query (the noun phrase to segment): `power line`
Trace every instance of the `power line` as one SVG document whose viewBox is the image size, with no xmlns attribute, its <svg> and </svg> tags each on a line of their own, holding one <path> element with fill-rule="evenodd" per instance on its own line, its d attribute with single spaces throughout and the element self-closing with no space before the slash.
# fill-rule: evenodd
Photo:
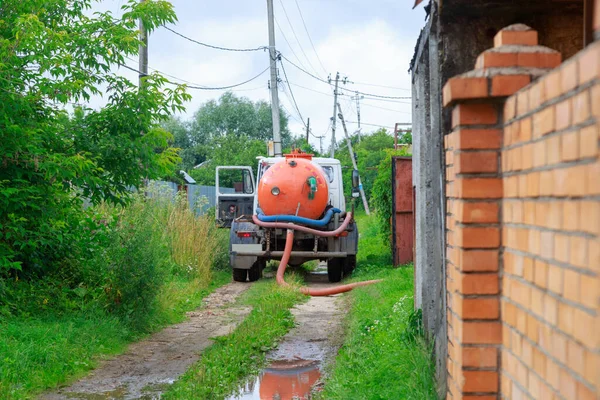
<svg viewBox="0 0 600 400">
<path fill-rule="evenodd" d="M 276 24 L 279 30 L 293 55 L 301 66 L 306 69 L 306 68 L 292 47 L 281 27 L 276 18 L 274 18 Z M 281 55 L 280 51 L 279 54 Z"/>
<path fill-rule="evenodd" d="M 319 81 L 327 84 L 329 85 L 331 84 L 327 81 L 311 73 L 300 67 L 294 63 L 282 54 L 280 52 L 280 56 L 292 65 L 301 71 L 315 79 Z"/>
<path fill-rule="evenodd" d="M 328 93 L 309 88 L 298 84 L 294 83 L 288 81 L 287 84 L 301 88 L 305 90 L 320 94 L 326 96 L 330 97 L 334 97 L 333 94 Z M 401 111 L 383 107 L 377 106 L 370 104 L 366 103 L 362 103 L 362 106 L 378 109 L 384 110 L 392 112 L 407 114 L 411 114 L 411 112 Z M 404 102 L 388 100 L 390 102 L 402 104 L 412 104 L 409 102 Z M 367 99 L 368 100 L 379 100 L 377 99 Z"/>
<path fill-rule="evenodd" d="M 298 38 L 291 22 L 288 15 L 282 0 L 279 0 L 280 3 L 283 11 L 286 18 L 298 45 L 308 64 L 312 69 L 312 70 L 316 72 L 316 70 L 310 61 L 310 60 L 307 56 Z"/>
<path fill-rule="evenodd" d="M 394 127 L 382 125 L 369 123 L 363 122 L 361 120 L 361 125 L 365 125 L 379 127 L 385 128 L 394 129 Z M 346 121 L 349 123 L 358 123 L 355 121 Z"/>
<path fill-rule="evenodd" d="M 211 48 L 219 50 L 237 52 L 249 52 L 263 50 L 268 50 L 268 46 L 262 46 L 254 48 L 230 48 L 219 46 L 209 44 L 198 41 L 180 33 L 168 27 L 163 26 L 163 28 L 189 41 L 205 47 Z"/>
<path fill-rule="evenodd" d="M 262 71 L 253 77 L 243 82 L 227 86 L 215 87 L 209 87 L 195 84 L 185 86 L 190 89 L 203 90 L 223 90 L 232 88 L 243 85 L 252 81 L 256 79 L 265 73 L 269 68 L 269 66 Z M 141 72 L 137 69 L 124 64 L 119 65 L 123 67 L 139 74 Z M 174 82 L 167 80 L 167 83 L 174 85 L 181 85 L 180 83 Z M 175 77 L 174 79 L 177 79 L 185 82 L 184 80 Z"/>
<path fill-rule="evenodd" d="M 316 50 L 311 37 L 309 33 L 301 10 L 299 4 L 297 0 L 295 0 L 296 5 L 303 24 L 306 33 L 313 50 L 320 65 L 326 75 L 327 71 L 322 62 Z"/>
<path fill-rule="evenodd" d="M 366 86 L 379 87 L 393 89 L 398 90 L 411 91 L 411 89 L 397 87 L 384 85 L 374 84 L 359 82 L 354 81 L 350 81 L 349 83 L 354 84 Z"/>
<path fill-rule="evenodd" d="M 289 82 L 285 68 L 282 62 L 281 64 L 282 70 L 284 74 L 285 80 L 286 78 L 286 83 L 288 83 L 288 87 L 290 92 L 291 98 L 292 96 L 293 103 L 305 127 L 306 127 L 306 124 L 304 122 L 304 120 L 300 111 L 297 103 L 292 90 L 290 86 L 289 87 Z"/>
</svg>

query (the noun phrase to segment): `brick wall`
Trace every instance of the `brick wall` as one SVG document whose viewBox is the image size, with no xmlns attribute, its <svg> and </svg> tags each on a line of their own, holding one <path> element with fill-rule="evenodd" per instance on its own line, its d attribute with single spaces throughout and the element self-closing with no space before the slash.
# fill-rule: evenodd
<svg viewBox="0 0 600 400">
<path fill-rule="evenodd" d="M 598 159 L 598 119 L 600 111 L 600 41 L 564 63 L 558 68 L 509 98 L 504 107 L 504 133 L 502 153 L 502 168 L 504 187 L 502 211 L 504 255 L 503 259 L 502 308 L 503 335 L 502 370 L 502 397 L 507 398 L 534 398 L 595 399 L 597 395 L 600 333 L 596 324 L 598 313 L 600 258 L 600 201 L 600 163 Z"/>
<path fill-rule="evenodd" d="M 493 48 L 479 55 L 475 70 L 451 79 L 444 88 L 444 106 L 452 106 L 452 133 L 446 137 L 447 246 L 448 397 L 455 399 L 533 398 L 538 399 L 594 399 L 600 394 L 600 173 L 598 119 L 600 115 L 600 42 L 595 43 L 561 65 L 561 53 L 538 45 L 538 33 L 523 25 L 512 25 L 496 34 Z"/>
</svg>

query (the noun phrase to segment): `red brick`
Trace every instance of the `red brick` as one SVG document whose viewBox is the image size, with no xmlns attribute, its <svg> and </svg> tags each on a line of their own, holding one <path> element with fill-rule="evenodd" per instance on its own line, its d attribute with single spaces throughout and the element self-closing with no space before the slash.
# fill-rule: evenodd
<svg viewBox="0 0 600 400">
<path fill-rule="evenodd" d="M 457 246 L 465 248 L 497 248 L 500 244 L 500 235 L 499 228 L 495 227 L 472 227 L 467 225 L 462 227 L 458 227 L 454 230 L 458 233 Z"/>
<path fill-rule="evenodd" d="M 561 160 L 564 161 L 573 161 L 578 159 L 579 155 L 579 149 L 578 136 L 580 132 L 576 131 L 561 134 L 561 149 L 562 147 Z"/>
<path fill-rule="evenodd" d="M 517 60 L 518 66 L 524 67 L 541 68 L 556 68 L 561 62 L 562 58 L 560 53 L 556 51 L 548 52 L 525 52 L 523 51 L 518 53 Z"/>
<path fill-rule="evenodd" d="M 573 329 L 576 327 L 574 325 L 576 320 L 575 317 L 575 310 L 571 306 L 561 302 L 558 305 L 558 327 L 564 332 L 568 334 L 572 334 L 574 330 L 578 331 L 584 328 L 583 321 L 577 321 L 577 329 Z"/>
<path fill-rule="evenodd" d="M 533 166 L 533 146 L 532 144 L 528 144 L 521 147 L 521 166 L 523 170 L 527 170 L 532 168 Z"/>
<path fill-rule="evenodd" d="M 488 97 L 488 85 L 487 78 L 465 77 L 458 76 L 450 79 L 443 88 L 443 97 L 444 107 L 455 101 L 464 99 L 483 98 Z"/>
<path fill-rule="evenodd" d="M 548 165 L 556 164 L 561 161 L 561 146 L 560 142 L 562 137 L 558 135 L 553 135 L 548 137 L 545 141 L 546 145 L 546 161 Z"/>
<path fill-rule="evenodd" d="M 557 69 L 549 73 L 541 79 L 541 82 L 544 86 L 547 98 L 549 100 L 553 99 L 561 95 L 560 70 L 561 69 Z"/>
<path fill-rule="evenodd" d="M 458 205 L 461 209 L 460 213 L 461 217 L 458 221 L 466 223 L 491 223 L 498 222 L 499 206 L 497 203 L 481 202 L 462 202 Z"/>
<path fill-rule="evenodd" d="M 565 263 L 569 263 L 569 244 L 570 240 L 569 236 L 564 235 L 560 234 L 556 234 L 554 244 L 554 259 L 561 262 Z"/>
<path fill-rule="evenodd" d="M 581 376 L 583 376 L 585 368 L 585 351 L 583 347 L 571 340 L 567 341 L 567 365 L 577 373 Z"/>
<path fill-rule="evenodd" d="M 492 199 L 501 198 L 503 190 L 502 179 L 498 178 L 458 178 L 456 181 L 458 188 L 459 197 L 466 198 L 471 198 Z"/>
<path fill-rule="evenodd" d="M 549 265 L 548 272 L 548 289 L 552 291 L 557 294 L 562 295 L 563 291 L 563 271 L 561 268 L 554 265 Z"/>
<path fill-rule="evenodd" d="M 491 347 L 462 347 L 462 354 L 463 366 L 468 367 L 489 368 L 496 367 L 498 363 L 498 349 Z"/>
<path fill-rule="evenodd" d="M 570 231 L 577 231 L 579 228 L 579 223 L 580 213 L 579 209 L 580 203 L 575 201 L 570 201 L 568 200 L 563 203 L 562 222 L 562 229 Z"/>
<path fill-rule="evenodd" d="M 455 139 L 454 143 L 457 149 L 463 150 L 488 149 L 499 149 L 501 145 L 502 131 L 498 129 L 467 129 L 463 128 L 455 131 Z"/>
<path fill-rule="evenodd" d="M 527 89 L 523 89 L 516 94 L 517 98 L 517 116 L 521 116 L 529 112 L 529 90 Z"/>
<path fill-rule="evenodd" d="M 498 121 L 498 114 L 495 106 L 488 104 L 459 104 L 454 107 L 452 117 L 452 128 L 463 125 L 487 125 L 496 124 Z"/>
<path fill-rule="evenodd" d="M 532 118 L 526 118 L 521 120 L 520 125 L 520 135 L 519 137 L 521 141 L 527 141 L 531 140 L 532 136 Z"/>
<path fill-rule="evenodd" d="M 593 125 L 581 129 L 580 133 L 579 144 L 579 158 L 598 157 L 598 130 L 597 125 Z"/>
<path fill-rule="evenodd" d="M 497 297 L 493 298 L 463 298 L 458 295 L 458 305 L 455 309 L 460 317 L 464 319 L 495 319 L 499 318 L 500 312 L 499 300 Z"/>
<path fill-rule="evenodd" d="M 574 58 L 562 64 L 560 68 L 561 89 L 561 93 L 565 93 L 573 89 L 577 86 L 578 80 L 577 76 L 578 70 L 577 60 Z"/>
<path fill-rule="evenodd" d="M 577 215 L 570 216 L 575 219 L 579 218 L 579 225 L 583 231 L 589 233 L 593 234 L 600 235 L 600 202 L 596 201 L 585 201 L 581 202 L 580 213 Z"/>
<path fill-rule="evenodd" d="M 579 62 L 579 83 L 582 84 L 587 82 L 595 78 L 600 78 L 600 48 L 599 43 L 594 43 L 586 48 L 583 52 L 580 53 Z"/>
<path fill-rule="evenodd" d="M 556 130 L 561 130 L 566 128 L 570 126 L 572 118 L 571 105 L 571 100 L 570 98 L 556 104 L 555 117 L 556 118 L 555 125 Z"/>
<path fill-rule="evenodd" d="M 580 274 L 572 270 L 566 269 L 564 271 L 564 297 L 569 300 L 576 302 L 579 302 L 579 294 L 581 289 L 580 284 L 581 279 Z"/>
<path fill-rule="evenodd" d="M 534 172 L 526 175 L 527 177 L 527 187 L 526 196 L 529 197 L 538 197 L 540 192 L 540 173 L 538 172 Z"/>
<path fill-rule="evenodd" d="M 540 167 L 545 165 L 547 161 L 546 158 L 547 154 L 546 153 L 546 142 L 547 141 L 544 140 L 533 143 L 533 166 L 536 167 Z"/>
<path fill-rule="evenodd" d="M 476 64 L 476 69 L 490 68 L 497 67 L 512 67 L 517 65 L 517 53 L 509 52 L 495 52 L 490 50 L 486 50 L 477 57 Z"/>
<path fill-rule="evenodd" d="M 574 266 L 582 268 L 586 268 L 587 264 L 588 252 L 588 239 L 581 237 L 571 237 L 570 242 L 569 263 Z"/>
<path fill-rule="evenodd" d="M 580 382 L 577 382 L 577 399 L 580 400 L 598 400 L 598 396 L 597 391 L 593 391 Z"/>
<path fill-rule="evenodd" d="M 491 96 L 508 96 L 513 94 L 530 83 L 531 79 L 530 75 L 500 75 L 492 77 L 492 81 Z"/>
<path fill-rule="evenodd" d="M 573 124 L 578 124 L 586 120 L 591 117 L 590 102 L 590 92 L 587 90 L 581 93 L 580 93 L 573 97 Z"/>
<path fill-rule="evenodd" d="M 529 103 L 530 101 L 529 108 L 533 110 L 538 108 L 542 104 L 546 101 L 545 96 L 545 89 L 543 84 L 536 82 L 531 84 L 530 88 Z"/>
<path fill-rule="evenodd" d="M 537 286 L 544 288 L 546 288 L 548 284 L 548 264 L 544 262 L 539 260 L 535 260 L 534 265 L 534 281 Z"/>
<path fill-rule="evenodd" d="M 465 344 L 500 344 L 502 341 L 502 326 L 500 322 L 462 322 L 462 342 Z"/>
<path fill-rule="evenodd" d="M 596 161 L 595 163 L 579 167 L 580 173 L 573 177 L 578 180 L 574 182 L 580 190 L 576 193 L 579 194 L 596 195 L 600 194 L 600 161 Z"/>
<path fill-rule="evenodd" d="M 570 399 L 575 399 L 577 395 L 577 383 L 573 377 L 565 370 L 561 368 L 560 373 L 559 388 L 560 392 L 565 398 Z"/>
<path fill-rule="evenodd" d="M 473 294 L 497 294 L 499 291 L 499 282 L 497 274 L 460 274 L 459 281 L 459 288 L 460 292 L 466 295 Z"/>
<path fill-rule="evenodd" d="M 510 120 L 514 119 L 516 111 L 516 99 L 513 95 L 506 100 L 504 107 L 504 115 L 505 121 L 510 121 Z"/>
<path fill-rule="evenodd" d="M 468 392 L 498 392 L 498 373 L 491 371 L 463 371 L 464 380 L 463 391 Z"/>
<path fill-rule="evenodd" d="M 534 114 L 533 119 L 533 137 L 537 138 L 547 134 L 554 131 L 555 115 L 554 117 L 555 110 L 555 106 L 550 106 Z"/>
<path fill-rule="evenodd" d="M 498 168 L 498 153 L 495 151 L 480 151 L 476 152 L 461 152 L 456 155 L 456 173 L 490 173 L 497 172 Z"/>
<path fill-rule="evenodd" d="M 473 272 L 496 271 L 498 270 L 498 259 L 499 255 L 498 250 L 459 250 L 461 262 L 461 269 L 466 272 Z"/>
<path fill-rule="evenodd" d="M 516 31 L 508 30 L 502 29 L 504 30 L 499 31 L 494 38 L 494 47 L 499 47 L 505 45 L 527 45 L 532 46 L 538 44 L 538 34 L 536 30 Z"/>
</svg>

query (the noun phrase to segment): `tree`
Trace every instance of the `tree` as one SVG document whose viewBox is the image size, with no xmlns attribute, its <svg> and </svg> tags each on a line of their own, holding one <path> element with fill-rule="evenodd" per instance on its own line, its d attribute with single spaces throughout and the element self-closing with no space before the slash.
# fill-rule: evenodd
<svg viewBox="0 0 600 400">
<path fill-rule="evenodd" d="M 115 67 L 125 64 L 125 57 L 137 54 L 140 43 L 138 37 L 138 18 L 150 32 L 161 24 L 175 22 L 176 17 L 170 2 L 155 0 L 140 3 L 130 0 L 122 7 L 123 15 L 119 20 L 108 12 L 97 12 L 90 16 L 91 0 L 45 0 L 7 1 L 0 3 L 0 172 L 0 271 L 10 269 L 42 270 L 54 261 L 68 253 L 70 243 L 77 239 L 77 227 L 81 222 L 81 197 L 85 196 L 95 202 L 106 200 L 114 202 L 123 202 L 130 188 L 140 186 L 143 178 L 154 178 L 168 173 L 179 160 L 174 148 L 168 146 L 172 136 L 158 125 L 173 112 L 183 110 L 183 102 L 189 99 L 183 86 L 167 87 L 165 78 L 155 73 L 144 78 L 144 89 L 138 91 L 137 85 L 114 72 Z M 100 87 L 106 87 L 107 105 L 98 110 L 77 107 L 71 116 L 64 110 L 67 105 L 90 99 L 91 95 L 100 94 Z"/>
<path fill-rule="evenodd" d="M 359 144 L 357 135 L 351 137 L 352 146 L 355 154 L 364 190 L 368 200 L 371 199 L 373 185 L 378 174 L 378 167 L 381 162 L 386 156 L 386 150 L 393 149 L 394 139 L 385 129 L 380 129 L 372 133 L 361 136 L 361 140 Z M 345 193 L 347 197 L 351 195 L 351 176 L 353 167 L 345 140 L 339 142 L 338 148 L 336 152 L 336 156 L 342 164 Z"/>
</svg>

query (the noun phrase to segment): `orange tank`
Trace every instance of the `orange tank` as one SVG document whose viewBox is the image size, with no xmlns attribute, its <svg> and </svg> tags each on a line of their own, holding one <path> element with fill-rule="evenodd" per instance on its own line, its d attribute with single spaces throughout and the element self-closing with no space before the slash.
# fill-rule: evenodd
<svg viewBox="0 0 600 400">
<path fill-rule="evenodd" d="M 258 184 L 258 200 L 259 206 L 265 215 L 294 215 L 312 219 L 316 219 L 322 215 L 328 203 L 329 193 L 326 176 L 321 167 L 313 163 L 305 157 L 297 157 L 293 155 L 286 155 L 286 159 L 278 162 L 271 166 L 264 174 Z"/>
</svg>

